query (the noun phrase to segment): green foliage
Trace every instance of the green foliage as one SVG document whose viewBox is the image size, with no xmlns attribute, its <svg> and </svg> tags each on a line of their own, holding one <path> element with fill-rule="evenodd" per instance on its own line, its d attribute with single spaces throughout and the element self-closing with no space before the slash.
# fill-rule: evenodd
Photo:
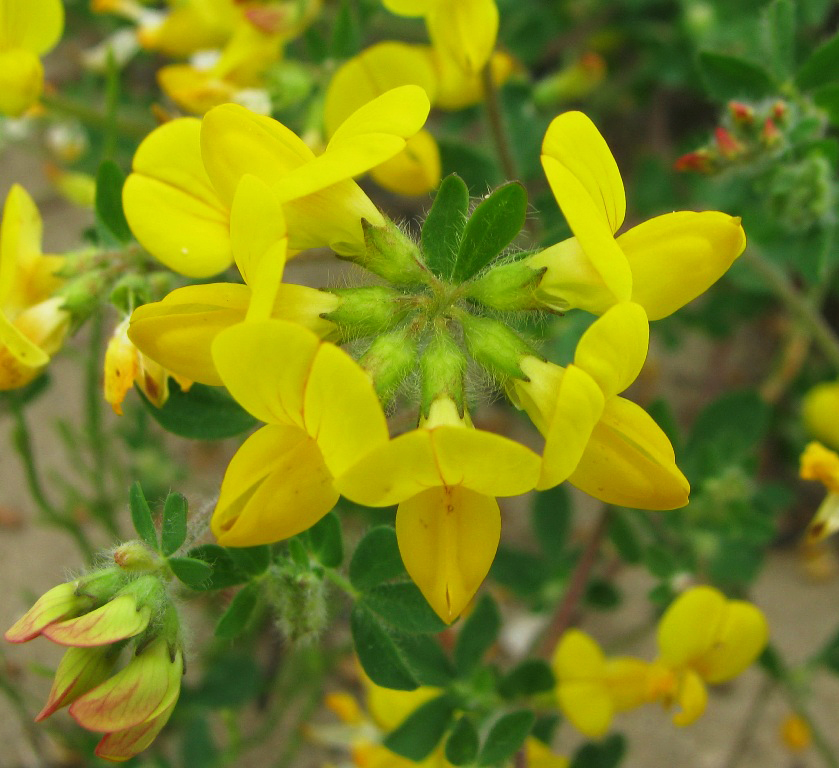
<svg viewBox="0 0 839 768">
<path fill-rule="evenodd" d="M 165 404 L 159 408 L 150 403 L 143 393 L 138 391 L 149 412 L 158 424 L 166 430 L 181 437 L 202 440 L 218 440 L 238 435 L 256 425 L 256 420 L 222 389 L 195 383 L 186 391 L 181 390 L 176 381 L 169 380 L 170 394 Z"/>
<path fill-rule="evenodd" d="M 159 548 L 157 533 L 149 506 L 139 482 L 134 482 L 131 487 L 129 495 L 129 503 L 132 522 L 136 532 L 145 543 L 155 551 Z"/>
<path fill-rule="evenodd" d="M 406 575 L 398 547 L 395 529 L 390 526 L 379 526 L 370 530 L 358 544 L 353 554 L 349 567 L 349 579 L 358 590 L 365 590 Z"/>
<path fill-rule="evenodd" d="M 475 762 L 480 744 L 478 733 L 473 722 L 469 716 L 463 715 L 457 721 L 452 729 L 445 746 L 445 757 L 452 764 L 456 766 L 465 766 Z"/>
<path fill-rule="evenodd" d="M 478 760 L 478 764 L 483 766 L 498 765 L 510 758 L 523 744 L 535 721 L 535 715 L 530 711 L 524 709 L 501 716 L 492 726 L 482 746 Z"/>
<path fill-rule="evenodd" d="M 444 279 L 450 279 L 466 225 L 469 202 L 469 189 L 458 175 L 452 174 L 442 181 L 422 228 L 422 249 L 426 264 L 431 271 Z"/>
<path fill-rule="evenodd" d="M 356 605 L 351 612 L 350 626 L 355 649 L 363 669 L 373 682 L 384 687 L 399 690 L 415 690 L 418 684 L 402 652 L 391 635 L 377 617 L 361 605 Z"/>
<path fill-rule="evenodd" d="M 770 54 L 775 73 L 780 78 L 785 78 L 793 72 L 795 64 L 796 7 L 792 0 L 772 0 L 766 10 L 770 45 Z"/>
<path fill-rule="evenodd" d="M 125 180 L 125 176 L 117 164 L 111 160 L 104 160 L 99 167 L 96 178 L 95 210 L 98 224 L 103 229 L 119 243 L 124 244 L 132 241 L 132 234 L 125 216 L 122 205 L 122 190 Z"/>
<path fill-rule="evenodd" d="M 698 64 L 701 78 L 708 92 L 716 99 L 723 101 L 735 99 L 760 99 L 773 95 L 777 90 L 774 80 L 762 67 L 745 59 L 709 51 L 704 51 L 699 54 Z"/>
<path fill-rule="evenodd" d="M 836 34 L 810 54 L 800 66 L 795 77 L 797 86 L 805 91 L 836 82 L 839 77 L 839 34 Z"/>
<path fill-rule="evenodd" d="M 169 493 L 165 499 L 163 511 L 161 531 L 161 551 L 167 557 L 180 548 L 186 539 L 187 531 L 187 517 L 188 507 L 186 498 L 180 493 Z"/>
<path fill-rule="evenodd" d="M 509 671 L 500 681 L 498 687 L 499 693 L 506 698 L 510 699 L 522 696 L 530 696 L 551 691 L 556 686 L 556 680 L 550 667 L 546 662 L 539 659 L 526 659 Z"/>
<path fill-rule="evenodd" d="M 337 59 L 348 58 L 358 53 L 361 46 L 361 31 L 354 4 L 348 0 L 342 0 L 333 28 L 330 46 L 330 54 Z"/>
<path fill-rule="evenodd" d="M 330 512 L 305 533 L 308 540 L 310 553 L 325 567 L 336 568 L 340 566 L 343 560 L 344 554 L 343 540 L 340 519 L 334 512 Z"/>
<path fill-rule="evenodd" d="M 464 623 L 459 633 L 454 653 L 455 664 L 459 675 L 463 676 L 469 674 L 477 665 L 484 655 L 495 642 L 501 627 L 501 618 L 497 605 L 490 595 L 484 594 L 479 599 L 473 610 Z"/>
<path fill-rule="evenodd" d="M 264 573 L 269 566 L 271 559 L 271 551 L 269 546 L 265 545 L 248 547 L 239 547 L 227 548 L 227 553 L 234 565 L 243 572 L 251 576 L 258 576 Z"/>
<path fill-rule="evenodd" d="M 222 615 L 217 624 L 214 633 L 217 638 L 225 640 L 232 640 L 245 631 L 255 611 L 258 602 L 260 589 L 258 583 L 250 583 L 238 592 L 230 603 L 227 609 Z"/>
<path fill-rule="evenodd" d="M 384 740 L 384 745 L 396 753 L 411 760 L 420 761 L 426 758 L 439 743 L 450 723 L 455 710 L 454 704 L 448 696 L 444 695 L 425 702 L 415 710 L 393 731 Z"/>
<path fill-rule="evenodd" d="M 245 583 L 250 580 L 250 574 L 238 567 L 231 556 L 231 550 L 214 544 L 207 544 L 190 549 L 187 554 L 189 558 L 203 561 L 213 570 L 207 581 L 201 584 L 202 589 L 207 591 L 221 589 Z"/>
<path fill-rule="evenodd" d="M 575 754 L 570 768 L 614 768 L 620 764 L 626 751 L 626 743 L 624 737 L 619 734 L 612 734 L 599 743 L 589 743 L 582 746 Z"/>
<path fill-rule="evenodd" d="M 169 557 L 168 563 L 172 571 L 179 580 L 194 590 L 201 591 L 205 590 L 210 582 L 213 574 L 213 569 L 209 564 L 202 560 L 196 558 L 186 557 Z"/>
<path fill-rule="evenodd" d="M 414 582 L 406 582 L 382 584 L 365 591 L 361 603 L 397 629 L 406 633 L 434 633 L 444 629 L 446 625 L 431 608 Z"/>
</svg>

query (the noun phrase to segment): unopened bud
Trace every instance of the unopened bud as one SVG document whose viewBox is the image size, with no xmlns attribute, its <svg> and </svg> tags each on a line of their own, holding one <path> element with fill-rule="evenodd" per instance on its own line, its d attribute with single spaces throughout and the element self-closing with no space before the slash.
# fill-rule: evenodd
<svg viewBox="0 0 839 768">
<path fill-rule="evenodd" d="M 364 286 L 359 288 L 337 289 L 332 292 L 342 300 L 337 308 L 322 317 L 335 324 L 344 340 L 367 337 L 389 331 L 406 317 L 410 310 L 410 306 L 403 295 L 394 289 L 383 286 Z"/>
<path fill-rule="evenodd" d="M 713 155 L 708 149 L 700 149 L 681 156 L 674 162 L 674 169 L 683 172 L 689 171 L 703 173 L 708 173 L 712 170 L 713 164 Z"/>
<path fill-rule="evenodd" d="M 408 330 L 398 330 L 377 338 L 358 362 L 371 377 L 380 400 L 386 405 L 396 393 L 399 387 L 413 369 L 417 356 L 417 341 Z"/>
<path fill-rule="evenodd" d="M 718 148 L 723 157 L 730 159 L 735 157 L 743 153 L 745 148 L 743 144 L 725 128 L 718 126 L 715 130 L 715 140 Z"/>
<path fill-rule="evenodd" d="M 503 379 L 510 378 L 527 379 L 526 375 L 521 371 L 520 362 L 524 356 L 538 356 L 531 346 L 504 324 L 490 318 L 464 314 L 460 318 L 467 346 L 472 357 L 495 376 Z"/>
<path fill-rule="evenodd" d="M 464 413 L 464 378 L 466 366 L 466 358 L 464 352 L 448 332 L 439 329 L 428 343 L 420 359 L 420 367 L 422 382 L 421 416 L 427 419 L 433 402 L 442 396 L 447 396 L 455 403 L 460 414 Z"/>
<path fill-rule="evenodd" d="M 375 227 L 363 220 L 362 224 L 364 232 L 365 248 L 363 252 L 342 258 L 348 258 L 363 267 L 379 275 L 394 285 L 413 285 L 428 282 L 429 273 L 422 263 L 418 246 L 393 222 L 388 219 L 384 227 Z"/>
<path fill-rule="evenodd" d="M 291 640 L 304 642 L 316 640 L 327 625 L 326 592 L 322 578 L 310 572 L 293 572 L 289 570 L 275 573 L 269 581 L 269 598 L 275 613 L 275 619 L 282 633 Z"/>
<path fill-rule="evenodd" d="M 114 552 L 114 562 L 122 569 L 129 572 L 144 571 L 152 571 L 158 569 L 162 562 L 160 556 L 148 548 L 141 540 L 131 540 L 120 545 Z"/>
<path fill-rule="evenodd" d="M 766 118 L 761 134 L 761 142 L 768 147 L 773 147 L 778 145 L 782 139 L 782 135 L 771 118 Z"/>
<path fill-rule="evenodd" d="M 500 265 L 491 269 L 478 279 L 467 284 L 467 296 L 491 308 L 502 311 L 515 311 L 542 308 L 543 304 L 536 297 L 536 290 L 547 268 L 532 268 L 526 259 Z"/>
<path fill-rule="evenodd" d="M 728 104 L 729 111 L 733 119 L 737 122 L 746 125 L 751 125 L 754 121 L 754 109 L 750 106 L 738 101 L 730 101 Z"/>
</svg>

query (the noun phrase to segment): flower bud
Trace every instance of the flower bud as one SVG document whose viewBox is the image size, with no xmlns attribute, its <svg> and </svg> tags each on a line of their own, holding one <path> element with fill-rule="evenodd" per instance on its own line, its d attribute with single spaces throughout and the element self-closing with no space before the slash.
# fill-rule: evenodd
<svg viewBox="0 0 839 768">
<path fill-rule="evenodd" d="M 115 563 L 125 571 L 150 571 L 158 569 L 162 563 L 162 559 L 140 540 L 131 540 L 118 546 L 113 555 Z"/>
<path fill-rule="evenodd" d="M 397 330 L 377 338 L 359 361 L 360 366 L 372 377 L 378 397 L 384 404 L 388 403 L 395 394 L 400 385 L 413 369 L 417 355 L 417 342 L 409 330 Z"/>
<path fill-rule="evenodd" d="M 535 291 L 546 271 L 545 267 L 536 268 L 531 266 L 527 258 L 515 262 L 503 264 L 492 268 L 479 278 L 467 284 L 467 296 L 491 308 L 502 311 L 514 311 L 540 308 L 544 306 L 536 297 Z"/>
<path fill-rule="evenodd" d="M 486 368 L 494 375 L 503 379 L 510 378 L 527 379 L 521 369 L 520 364 L 522 358 L 529 355 L 538 357 L 537 353 L 513 331 L 504 324 L 493 319 L 464 314 L 459 318 L 464 330 L 466 343 L 470 353 L 476 361 Z"/>
<path fill-rule="evenodd" d="M 404 319 L 410 310 L 410 305 L 401 293 L 385 286 L 364 286 L 356 288 L 340 289 L 331 291 L 342 300 L 337 308 L 322 317 L 337 325 L 342 339 L 347 340 L 381 334 L 390 330 Z"/>
<path fill-rule="evenodd" d="M 431 339 L 423 352 L 420 362 L 422 385 L 421 417 L 428 418 L 432 403 L 442 396 L 447 396 L 456 403 L 458 412 L 462 414 L 464 410 L 464 394 L 463 390 L 466 359 L 464 353 L 449 333 L 439 330 Z"/>
<path fill-rule="evenodd" d="M 278 626 L 286 637 L 293 641 L 310 641 L 316 639 L 326 626 L 327 620 L 326 593 L 322 579 L 311 572 L 296 573 L 290 570 L 273 573 L 269 583 L 269 596 Z"/>
<path fill-rule="evenodd" d="M 106 680 L 113 669 L 119 654 L 119 649 L 112 646 L 96 646 L 92 647 L 70 647 L 65 653 L 57 669 L 51 690 L 47 702 L 35 719 L 38 723 L 61 708 L 70 704 L 78 698 Z"/>
<path fill-rule="evenodd" d="M 392 221 L 387 220 L 384 227 L 375 227 L 362 220 L 364 235 L 365 249 L 362 253 L 343 257 L 349 259 L 380 276 L 394 285 L 411 285 L 428 282 L 428 272 L 422 263 L 418 246 Z"/>
</svg>

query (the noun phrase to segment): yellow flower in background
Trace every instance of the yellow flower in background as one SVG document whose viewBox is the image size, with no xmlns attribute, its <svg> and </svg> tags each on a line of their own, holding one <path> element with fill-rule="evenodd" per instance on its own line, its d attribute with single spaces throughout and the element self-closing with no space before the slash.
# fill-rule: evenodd
<svg viewBox="0 0 839 768">
<path fill-rule="evenodd" d="M 122 197 L 128 222 L 140 243 L 167 266 L 190 277 L 206 277 L 224 270 L 232 261 L 229 228 L 230 209 L 238 183 L 248 173 L 262 180 L 279 199 L 288 225 L 290 250 L 328 245 L 340 253 L 353 253 L 363 248 L 362 218 L 377 227 L 385 223 L 375 206 L 351 179 L 399 153 L 405 146 L 405 139 L 420 130 L 431 107 L 422 88 L 405 85 L 383 94 L 351 114 L 333 135 L 324 153 L 317 157 L 301 139 L 280 123 L 230 103 L 214 108 L 201 120 L 186 118 L 173 121 L 153 131 L 139 146 Z"/>
<path fill-rule="evenodd" d="M 552 667 L 557 680 L 557 698 L 563 714 L 586 736 L 598 739 L 607 733 L 614 715 L 656 701 L 669 708 L 676 704 L 680 710 L 671 718 L 676 725 L 689 725 L 704 713 L 707 703 L 706 683 L 721 683 L 733 679 L 754 662 L 767 643 L 768 627 L 763 613 L 753 604 L 738 600 L 729 600 L 716 588 L 701 586 L 688 589 L 669 606 L 659 622 L 657 634 L 659 656 L 653 663 L 630 657 L 607 658 L 594 640 L 584 632 L 574 629 L 563 634 L 553 656 Z"/>
<path fill-rule="evenodd" d="M 248 438 L 232 459 L 225 474 L 211 526 L 220 544 L 227 546 L 247 546 L 273 542 L 292 536 L 312 526 L 336 504 L 339 494 L 333 480 L 368 453 L 388 440 L 387 425 L 371 380 L 346 353 L 302 327 L 284 320 L 248 320 L 218 334 L 211 348 L 217 372 L 234 399 L 266 425 Z"/>
<path fill-rule="evenodd" d="M 527 412 L 545 439 L 539 489 L 550 488 L 566 480 L 587 493 L 608 503 L 644 509 L 671 509 L 686 505 L 690 486 L 675 463 L 675 456 L 670 441 L 650 416 L 638 404 L 619 396 L 637 377 L 646 359 L 649 340 L 649 327 L 643 307 L 631 302 L 623 302 L 612 307 L 583 334 L 576 349 L 574 363 L 564 368 L 534 357 L 525 357 L 519 364 L 529 380 L 513 379 L 509 391 L 512 400 Z"/>
<path fill-rule="evenodd" d="M 802 406 L 802 415 L 805 426 L 809 434 L 817 440 L 835 450 L 839 450 L 839 382 L 824 382 L 815 386 L 804 395 Z"/>
<path fill-rule="evenodd" d="M 655 663 L 662 672 L 657 677 L 653 692 L 656 698 L 668 706 L 677 703 L 681 710 L 672 717 L 676 725 L 689 725 L 704 713 L 707 699 L 706 683 L 716 684 L 728 681 L 740 674 L 757 659 L 768 641 L 768 625 L 761 610 L 747 601 L 727 599 L 717 588 L 699 586 L 687 590 L 670 605 L 660 620 L 657 633 L 659 656 Z"/>
<path fill-rule="evenodd" d="M 371 46 L 342 64 L 335 72 L 327 90 L 324 108 L 324 126 L 327 137 L 331 137 L 343 120 L 356 109 L 389 89 L 403 85 L 416 85 L 424 89 L 432 106 L 448 109 L 461 109 L 480 102 L 483 98 L 483 87 L 479 75 L 466 73 L 445 55 L 430 46 L 391 42 L 383 42 Z M 435 140 L 428 130 L 422 130 L 407 140 L 407 145 L 401 153 L 371 170 L 371 176 L 381 186 L 398 194 L 417 195 L 426 194 L 439 184 L 441 173 L 440 152 Z M 493 78 L 498 86 L 507 79 L 513 68 L 513 58 L 497 52 L 492 59 Z"/>
<path fill-rule="evenodd" d="M 701 294 L 720 278 L 745 248 L 746 240 L 739 218 L 718 212 L 674 212 L 651 219 L 614 238 L 626 215 L 625 193 L 619 170 L 606 143 L 590 119 L 580 112 L 569 112 L 556 117 L 547 130 L 542 147 L 542 162 L 549 184 L 574 236 L 527 259 L 532 268 L 546 270 L 536 294 L 548 306 L 563 311 L 576 307 L 600 315 L 616 302 L 630 300 L 643 306 L 650 320 L 662 319 Z"/>
<path fill-rule="evenodd" d="M 828 492 L 807 529 L 807 539 L 811 542 L 819 541 L 839 530 L 839 455 L 817 442 L 812 442 L 805 448 L 800 461 L 800 478 L 807 480 L 815 480 L 821 482 Z"/>
<path fill-rule="evenodd" d="M 456 63 L 460 69 L 470 74 L 478 74 L 490 59 L 496 43 L 499 20 L 498 10 L 494 0 L 383 0 L 384 6 L 394 14 L 411 17 L 424 17 L 432 44 Z"/>
<path fill-rule="evenodd" d="M 551 665 L 557 681 L 557 697 L 562 714 L 582 733 L 591 738 L 600 738 L 607 733 L 615 714 L 635 708 L 649 701 L 649 686 L 650 664 L 639 659 L 628 657 L 607 658 L 596 642 L 586 633 L 574 628 L 564 633 L 553 654 Z"/>
<path fill-rule="evenodd" d="M 177 58 L 187 57 L 199 51 L 218 49 L 227 43 L 233 34 L 233 30 L 242 17 L 241 9 L 235 0 L 169 0 L 168 9 L 164 14 L 149 13 L 140 7 L 132 14 L 138 23 L 137 38 L 144 48 Z M 132 11 L 118 0 L 100 0 L 95 9 L 101 11 L 111 11 L 128 15 Z"/>
<path fill-rule="evenodd" d="M 125 318 L 115 329 L 106 349 L 104 360 L 104 398 L 112 407 L 115 413 L 122 416 L 122 403 L 129 389 L 136 384 L 150 402 L 159 408 L 164 405 L 169 395 L 168 378 L 172 374 L 162 366 L 139 351 L 128 337 L 129 318 Z M 180 377 L 176 377 L 182 390 L 188 389 L 192 382 Z"/>
<path fill-rule="evenodd" d="M 219 386 L 224 384 L 215 367 L 211 351 L 213 341 L 219 332 L 256 315 L 261 319 L 276 318 L 300 324 L 321 337 L 327 337 L 334 329 L 333 324 L 321 317 L 336 309 L 341 300 L 333 294 L 300 285 L 281 283 L 287 252 L 288 235 L 282 207 L 266 184 L 253 176 L 245 175 L 237 188 L 230 215 L 230 238 L 233 257 L 246 284 L 226 283 L 199 284 L 176 289 L 162 300 L 139 307 L 132 312 L 129 339 L 148 357 L 178 376 L 205 384 Z"/>
<path fill-rule="evenodd" d="M 420 427 L 377 447 L 336 479 L 336 486 L 341 493 L 354 501 L 369 506 L 389 506 L 397 503 L 396 530 L 400 552 L 407 571 L 437 614 L 448 624 L 455 620 L 472 598 L 488 572 L 494 558 L 500 538 L 501 522 L 500 511 L 495 497 L 519 495 L 535 487 L 540 465 L 539 457 L 527 448 L 507 438 L 473 428 L 466 412 L 461 415 L 452 399 L 443 395 L 432 403 L 428 418 Z"/>
<path fill-rule="evenodd" d="M 15 117 L 22 114 L 37 101 L 43 87 L 43 67 L 39 58 L 55 46 L 61 37 L 64 23 L 63 5 L 60 0 L 0 0 L 0 114 Z"/>
<path fill-rule="evenodd" d="M 16 389 L 29 383 L 45 368 L 51 356 L 61 347 L 69 327 L 70 315 L 62 309 L 64 301 L 55 295 L 63 281 L 55 274 L 64 264 L 64 257 L 41 255 L 42 221 L 36 206 L 26 191 L 20 185 L 13 185 L 6 199 L 0 224 L 0 390 Z"/>
</svg>

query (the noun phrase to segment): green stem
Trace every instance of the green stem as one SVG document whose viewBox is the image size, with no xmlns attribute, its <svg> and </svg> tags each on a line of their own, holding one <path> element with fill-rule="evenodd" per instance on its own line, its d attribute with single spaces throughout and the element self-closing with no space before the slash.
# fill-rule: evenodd
<svg viewBox="0 0 839 768">
<path fill-rule="evenodd" d="M 798 317 L 824 355 L 838 372 L 839 370 L 839 338 L 812 302 L 803 294 L 795 288 L 781 268 L 767 260 L 751 247 L 744 254 L 742 258 L 768 283 L 776 295 L 792 313 Z"/>
<path fill-rule="evenodd" d="M 503 117 L 498 96 L 498 92 L 492 77 L 491 62 L 487 62 L 481 73 L 486 111 L 496 151 L 506 179 L 511 181 L 518 179 L 518 175 L 509 142 L 505 130 Z"/>
<path fill-rule="evenodd" d="M 29 492 L 36 504 L 45 522 L 68 532 L 73 538 L 86 559 L 92 561 L 95 550 L 77 521 L 70 516 L 63 513 L 51 503 L 47 496 L 40 477 L 32 445 L 31 434 L 26 421 L 21 403 L 14 397 L 9 398 L 10 407 L 15 423 L 14 444 L 22 462 Z"/>
<path fill-rule="evenodd" d="M 331 568 L 324 568 L 323 571 L 325 578 L 354 600 L 358 600 L 361 596 L 361 592 L 355 588 L 349 580 L 337 571 Z"/>
<path fill-rule="evenodd" d="M 42 94 L 40 101 L 50 109 L 78 119 L 84 123 L 99 130 L 107 130 L 109 119 L 108 115 L 84 104 L 79 103 L 55 94 Z M 114 126 L 118 135 L 137 139 L 142 139 L 153 129 L 153 125 L 138 121 L 127 120 L 123 118 L 115 121 Z"/>
</svg>

